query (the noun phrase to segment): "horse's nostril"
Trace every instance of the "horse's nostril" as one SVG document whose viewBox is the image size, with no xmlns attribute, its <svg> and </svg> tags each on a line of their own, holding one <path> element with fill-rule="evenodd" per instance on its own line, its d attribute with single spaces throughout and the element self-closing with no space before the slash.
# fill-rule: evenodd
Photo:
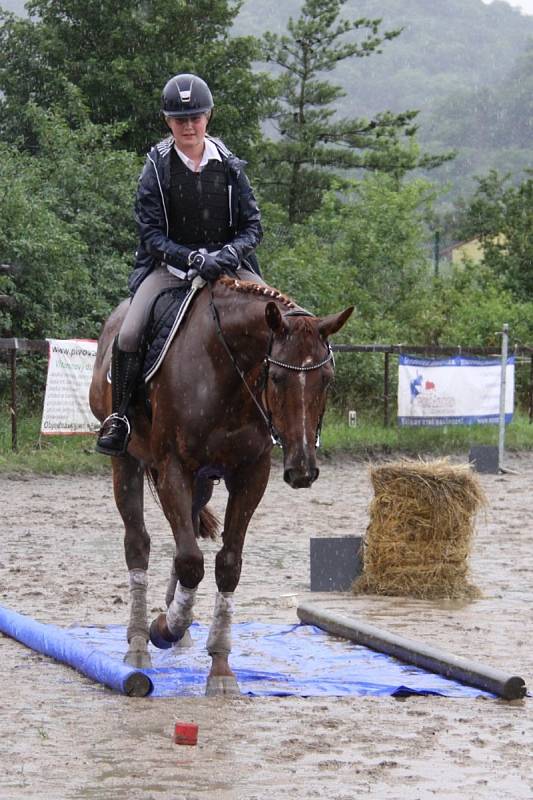
<svg viewBox="0 0 533 800">
<path fill-rule="evenodd" d="M 304 470 L 293 468 L 289 468 L 284 471 L 284 480 L 293 488 L 307 488 L 318 478 L 319 472 L 318 468 L 313 468 L 310 470 Z"/>
</svg>

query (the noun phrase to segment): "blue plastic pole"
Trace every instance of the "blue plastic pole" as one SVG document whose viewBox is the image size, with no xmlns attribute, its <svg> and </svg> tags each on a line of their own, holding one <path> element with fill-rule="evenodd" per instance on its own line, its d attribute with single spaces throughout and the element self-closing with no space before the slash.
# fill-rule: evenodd
<svg viewBox="0 0 533 800">
<path fill-rule="evenodd" d="M 0 606 L 0 631 L 22 643 L 28 647 L 68 665 L 95 681 L 126 695 L 135 696 L 145 696 L 153 692 L 153 684 L 150 678 L 143 672 L 114 659 L 70 635 L 64 630 L 55 625 L 39 623 L 31 618 Z"/>
</svg>

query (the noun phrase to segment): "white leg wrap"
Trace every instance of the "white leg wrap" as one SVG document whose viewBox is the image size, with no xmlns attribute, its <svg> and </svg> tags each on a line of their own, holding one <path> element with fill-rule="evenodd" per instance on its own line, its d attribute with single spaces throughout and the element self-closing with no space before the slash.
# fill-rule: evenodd
<svg viewBox="0 0 533 800">
<path fill-rule="evenodd" d="M 231 627 L 234 605 L 233 592 L 218 592 L 216 596 L 214 614 L 206 645 L 206 649 L 210 655 L 219 654 L 229 654 L 231 651 Z"/>
<path fill-rule="evenodd" d="M 191 589 L 181 586 L 178 581 L 175 593 L 174 598 L 168 608 L 166 617 L 168 630 L 175 636 L 183 636 L 193 621 L 193 616 L 192 609 L 194 604 L 197 588 Z"/>
<path fill-rule="evenodd" d="M 147 604 L 147 592 L 148 582 L 147 571 L 140 569 L 133 569 L 129 571 L 130 597 L 130 621 L 127 633 L 129 641 L 134 635 L 140 635 L 147 639 L 148 635 Z"/>
</svg>

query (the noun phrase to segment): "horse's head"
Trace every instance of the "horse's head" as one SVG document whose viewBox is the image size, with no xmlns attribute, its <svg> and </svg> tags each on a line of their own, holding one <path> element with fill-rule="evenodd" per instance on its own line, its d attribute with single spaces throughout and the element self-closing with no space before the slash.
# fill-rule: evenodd
<svg viewBox="0 0 533 800">
<path fill-rule="evenodd" d="M 283 313 L 275 302 L 268 302 L 265 311 L 266 321 L 273 334 L 268 358 L 268 376 L 265 387 L 265 399 L 275 433 L 279 436 L 284 451 L 284 479 L 293 488 L 307 488 L 318 478 L 319 471 L 316 465 L 316 444 L 325 407 L 327 390 L 334 374 L 332 355 L 327 339 L 343 326 L 353 311 L 353 306 L 337 314 L 322 318 L 291 311 Z"/>
</svg>

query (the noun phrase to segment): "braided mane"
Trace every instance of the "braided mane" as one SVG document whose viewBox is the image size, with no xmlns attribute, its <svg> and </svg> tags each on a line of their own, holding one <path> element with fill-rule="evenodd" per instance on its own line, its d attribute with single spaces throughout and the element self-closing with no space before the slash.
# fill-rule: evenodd
<svg viewBox="0 0 533 800">
<path fill-rule="evenodd" d="M 283 294 L 278 290 L 265 284 L 260 284 L 250 281 L 235 279 L 230 278 L 226 276 L 222 276 L 218 281 L 229 289 L 237 292 L 251 294 L 267 298 L 273 298 L 287 307 L 293 309 L 297 307 L 296 303 L 287 296 Z"/>
</svg>

